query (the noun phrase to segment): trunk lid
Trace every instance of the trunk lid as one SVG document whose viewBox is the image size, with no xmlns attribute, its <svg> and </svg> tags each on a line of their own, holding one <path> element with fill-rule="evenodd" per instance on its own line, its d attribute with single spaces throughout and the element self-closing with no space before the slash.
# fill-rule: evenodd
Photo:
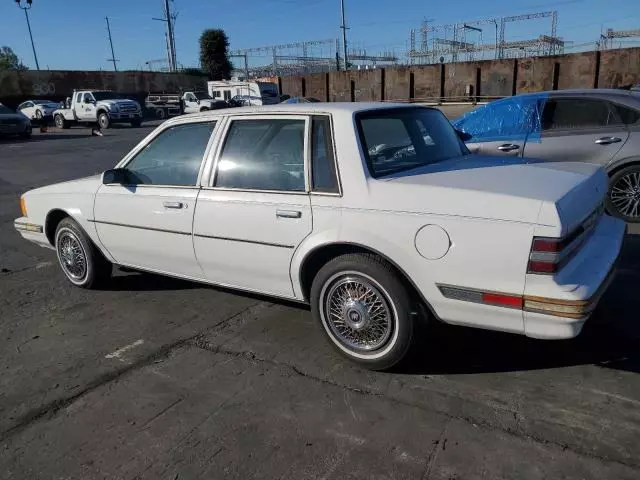
<svg viewBox="0 0 640 480">
<path fill-rule="evenodd" d="M 385 190 L 381 195 L 372 195 L 372 199 L 383 198 L 395 208 L 407 211 L 524 222 L 562 227 L 562 235 L 576 226 L 601 204 L 607 189 L 607 175 L 599 166 L 583 163 L 547 162 L 532 159 L 471 156 L 467 155 L 390 176 L 370 183 L 370 190 Z"/>
</svg>

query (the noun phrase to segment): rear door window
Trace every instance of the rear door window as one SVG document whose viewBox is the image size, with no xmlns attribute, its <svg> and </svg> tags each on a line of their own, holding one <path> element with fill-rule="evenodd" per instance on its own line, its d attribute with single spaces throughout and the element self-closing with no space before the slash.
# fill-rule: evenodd
<svg viewBox="0 0 640 480">
<path fill-rule="evenodd" d="M 266 118 L 262 119 L 233 120 L 229 128 L 222 152 L 218 161 L 215 187 L 250 190 L 305 191 L 304 152 L 305 120 L 288 118 Z"/>
<path fill-rule="evenodd" d="M 604 100 L 581 98 L 553 99 L 549 98 L 545 105 L 542 117 L 542 131 L 588 129 L 617 125 L 621 125 L 622 122 L 617 112 L 612 108 L 610 103 Z"/>
</svg>

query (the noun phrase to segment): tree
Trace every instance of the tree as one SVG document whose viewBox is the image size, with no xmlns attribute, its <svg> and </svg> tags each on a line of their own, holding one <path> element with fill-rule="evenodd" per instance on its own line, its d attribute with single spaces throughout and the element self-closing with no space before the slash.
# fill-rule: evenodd
<svg viewBox="0 0 640 480">
<path fill-rule="evenodd" d="M 229 41 L 223 29 L 208 29 L 202 32 L 200 39 L 200 61 L 203 71 L 207 73 L 211 80 L 219 80 L 230 79 L 232 67 L 228 54 Z"/>
<path fill-rule="evenodd" d="M 21 63 L 17 55 L 13 51 L 10 47 L 6 46 L 2 46 L 0 49 L 0 71 L 6 70 L 15 71 L 25 70 L 28 68 Z"/>
</svg>

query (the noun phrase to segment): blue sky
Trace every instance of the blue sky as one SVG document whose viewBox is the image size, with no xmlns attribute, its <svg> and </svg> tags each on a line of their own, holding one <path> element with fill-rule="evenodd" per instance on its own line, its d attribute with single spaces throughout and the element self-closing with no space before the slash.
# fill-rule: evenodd
<svg viewBox="0 0 640 480">
<path fill-rule="evenodd" d="M 559 15 L 558 35 L 578 43 L 595 41 L 603 28 L 625 29 L 640 28 L 640 0 L 556 0 L 457 0 L 453 2 L 438 0 L 345 0 L 348 27 L 348 41 L 353 46 L 373 51 L 394 50 L 399 54 L 406 51 L 410 29 L 419 26 L 422 19 L 429 18 L 436 24 L 556 9 Z M 110 16 L 115 50 L 120 69 L 145 68 L 146 60 L 165 58 L 164 24 L 151 18 L 162 16 L 162 0 L 111 0 L 99 2 L 92 0 L 33 0 L 33 8 L 29 11 L 40 68 L 88 70 L 110 69 L 110 54 L 104 17 Z M 340 0 L 174 0 L 175 8 L 179 13 L 176 25 L 176 42 L 178 61 L 185 66 L 195 66 L 198 62 L 198 37 L 204 28 L 223 28 L 229 36 L 233 49 L 309 40 L 335 38 L 340 35 Z M 27 66 L 35 67 L 24 14 L 12 0 L 0 0 L 0 46 L 9 45 Z M 527 39 L 550 31 L 549 19 L 508 24 L 506 31 L 507 40 Z M 254 57 L 252 63 L 269 63 Z"/>
</svg>

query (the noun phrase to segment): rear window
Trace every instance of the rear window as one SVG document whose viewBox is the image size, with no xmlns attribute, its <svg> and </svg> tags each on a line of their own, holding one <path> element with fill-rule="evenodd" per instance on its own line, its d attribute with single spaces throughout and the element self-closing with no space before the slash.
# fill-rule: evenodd
<svg viewBox="0 0 640 480">
<path fill-rule="evenodd" d="M 467 154 L 468 151 L 447 119 L 437 110 L 425 108 L 398 108 L 356 113 L 356 122 L 362 146 L 370 173 L 374 178 L 416 168 Z"/>
</svg>

